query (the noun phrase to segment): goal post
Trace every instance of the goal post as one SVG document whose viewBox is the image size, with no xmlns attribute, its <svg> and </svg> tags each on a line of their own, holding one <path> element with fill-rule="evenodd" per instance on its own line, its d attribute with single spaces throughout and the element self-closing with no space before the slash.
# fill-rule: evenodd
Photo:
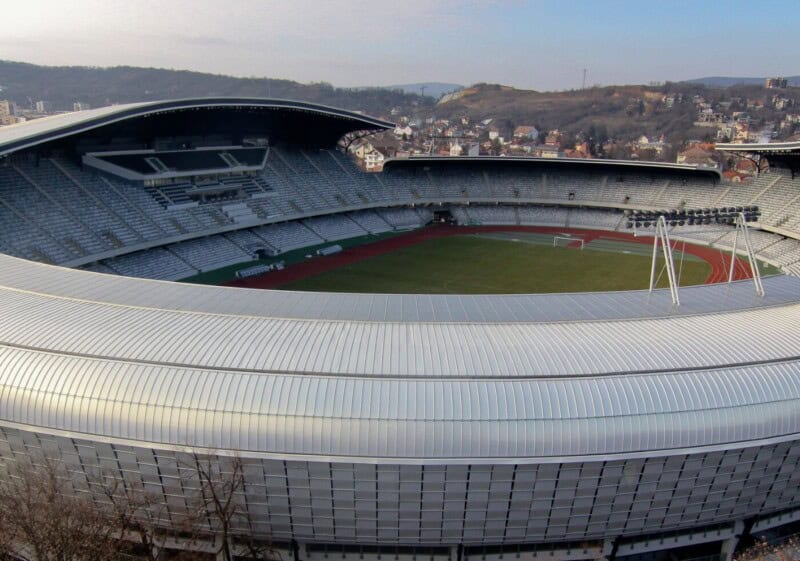
<svg viewBox="0 0 800 561">
<path fill-rule="evenodd" d="M 580 250 L 584 249 L 584 240 L 581 238 L 566 236 L 555 235 L 553 238 L 553 247 L 570 247 L 570 244 L 574 243 L 579 244 Z"/>
</svg>

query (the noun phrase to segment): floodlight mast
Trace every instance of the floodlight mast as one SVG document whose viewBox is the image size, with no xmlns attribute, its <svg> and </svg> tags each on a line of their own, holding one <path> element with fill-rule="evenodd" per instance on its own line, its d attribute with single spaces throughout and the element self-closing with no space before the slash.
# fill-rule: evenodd
<svg viewBox="0 0 800 561">
<path fill-rule="evenodd" d="M 671 244 L 669 238 L 665 217 L 662 215 L 657 217 L 653 249 L 649 291 L 651 292 L 655 289 L 656 275 L 656 270 L 659 242 L 661 242 L 663 254 L 665 259 L 670 292 L 673 304 L 677 306 L 680 305 L 678 280 L 675 271 Z"/>
<path fill-rule="evenodd" d="M 736 218 L 734 239 L 731 256 L 731 261 L 729 270 L 728 283 L 733 281 L 737 251 L 740 233 L 743 239 L 746 253 L 747 254 L 755 287 L 756 294 L 761 297 L 765 295 L 757 260 L 752 246 L 749 234 L 749 229 L 747 225 L 747 220 L 743 212 L 738 212 Z"/>
</svg>

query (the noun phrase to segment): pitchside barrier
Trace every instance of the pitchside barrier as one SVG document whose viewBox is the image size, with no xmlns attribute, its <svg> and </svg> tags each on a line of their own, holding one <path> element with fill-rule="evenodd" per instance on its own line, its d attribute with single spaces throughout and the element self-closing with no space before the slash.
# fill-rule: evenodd
<svg viewBox="0 0 800 561">
<path fill-rule="evenodd" d="M 557 235 L 553 237 L 553 247 L 569 247 L 570 243 L 579 243 L 580 250 L 584 249 L 584 240 L 581 238 L 572 237 L 568 236 L 561 236 Z"/>
</svg>

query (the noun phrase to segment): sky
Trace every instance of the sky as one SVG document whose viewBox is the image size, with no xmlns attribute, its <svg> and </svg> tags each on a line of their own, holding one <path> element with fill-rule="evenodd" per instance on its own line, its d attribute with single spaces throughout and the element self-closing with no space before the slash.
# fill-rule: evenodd
<svg viewBox="0 0 800 561">
<path fill-rule="evenodd" d="M 499 83 L 525 89 L 560 90 L 581 87 L 585 67 L 587 84 L 642 84 L 715 75 L 732 76 L 800 75 L 800 43 L 795 26 L 800 19 L 800 0 L 719 1 L 695 0 L 660 2 L 616 0 L 165 0 L 0 0 L 5 23 L 0 34 L 0 59 L 48 65 L 114 66 L 125 65 L 183 69 L 232 75 L 282 78 L 305 82 L 325 81 L 338 86 L 375 86 L 434 81 L 468 85 L 479 82 Z"/>
</svg>

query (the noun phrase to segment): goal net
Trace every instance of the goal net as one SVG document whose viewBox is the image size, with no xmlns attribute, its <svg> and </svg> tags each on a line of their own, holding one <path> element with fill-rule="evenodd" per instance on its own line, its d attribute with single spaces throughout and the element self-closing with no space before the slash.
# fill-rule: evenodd
<svg viewBox="0 0 800 561">
<path fill-rule="evenodd" d="M 584 240 L 581 238 L 572 237 L 568 236 L 561 236 L 557 235 L 553 237 L 553 247 L 577 247 L 582 250 L 584 247 Z"/>
</svg>

